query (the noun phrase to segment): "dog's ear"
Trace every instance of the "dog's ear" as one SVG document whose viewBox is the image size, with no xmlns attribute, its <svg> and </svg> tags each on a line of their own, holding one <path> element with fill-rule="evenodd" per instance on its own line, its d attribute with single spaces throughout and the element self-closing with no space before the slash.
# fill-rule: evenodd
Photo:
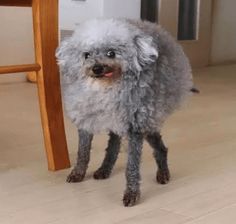
<svg viewBox="0 0 236 224">
<path fill-rule="evenodd" d="M 68 59 L 69 60 L 70 57 L 72 52 L 71 53 L 72 47 L 70 39 L 72 38 L 68 38 L 64 40 L 63 40 L 60 45 L 56 50 L 56 56 L 58 65 L 63 67 L 66 63 Z"/>
<path fill-rule="evenodd" d="M 157 45 L 156 47 L 151 36 L 141 36 L 137 35 L 139 36 L 135 36 L 134 41 L 137 50 L 137 54 L 138 62 L 142 68 L 144 66 L 152 63 L 155 62 L 158 57 Z"/>
<path fill-rule="evenodd" d="M 69 37 L 61 42 L 60 46 L 57 48 L 56 53 L 57 62 L 60 68 L 61 77 L 63 78 L 64 82 L 72 82 L 76 80 L 77 78 L 78 71 L 80 66 L 80 64 L 78 61 L 78 55 L 79 53 L 71 37 Z"/>
</svg>

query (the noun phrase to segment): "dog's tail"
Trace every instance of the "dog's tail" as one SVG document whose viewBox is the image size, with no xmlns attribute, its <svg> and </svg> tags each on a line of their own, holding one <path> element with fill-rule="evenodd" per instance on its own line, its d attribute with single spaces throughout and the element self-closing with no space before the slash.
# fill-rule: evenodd
<svg viewBox="0 0 236 224">
<path fill-rule="evenodd" d="M 192 87 L 190 90 L 191 92 L 199 94 L 200 92 L 200 90 L 195 87 Z"/>
</svg>

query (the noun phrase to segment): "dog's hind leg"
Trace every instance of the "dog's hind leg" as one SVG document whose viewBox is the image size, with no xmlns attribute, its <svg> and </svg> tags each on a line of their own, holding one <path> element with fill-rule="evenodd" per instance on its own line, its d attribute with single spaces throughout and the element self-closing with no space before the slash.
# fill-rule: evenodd
<svg viewBox="0 0 236 224">
<path fill-rule="evenodd" d="M 126 171 L 127 186 L 124 194 L 123 201 L 124 206 L 132 206 L 136 204 L 140 197 L 140 163 L 142 150 L 143 142 L 143 134 L 131 131 L 129 134 L 128 159 L 128 161 Z"/>
<path fill-rule="evenodd" d="M 120 149 L 121 141 L 121 137 L 111 132 L 110 132 L 109 136 L 110 136 L 106 150 L 106 154 L 102 164 L 100 168 L 96 171 L 95 170 L 94 177 L 96 179 L 105 179 L 109 177 L 112 171 L 112 169 L 118 157 L 118 156 Z"/>
<path fill-rule="evenodd" d="M 91 143 L 92 143 L 93 135 L 84 130 L 78 130 L 79 140 L 79 147 L 77 156 L 77 160 L 76 164 L 71 172 L 68 176 L 67 178 L 67 182 L 81 182 L 84 178 L 88 165 L 90 157 Z"/>
<path fill-rule="evenodd" d="M 154 150 L 154 152 L 153 154 L 157 164 L 158 168 L 157 174 L 156 175 L 156 179 L 158 183 L 162 184 L 166 184 L 169 182 L 170 176 L 169 170 L 168 167 L 167 158 L 168 150 L 164 144 L 161 136 L 159 133 L 155 133 L 153 134 L 148 134 L 146 137 L 146 139 L 150 145 Z"/>
</svg>

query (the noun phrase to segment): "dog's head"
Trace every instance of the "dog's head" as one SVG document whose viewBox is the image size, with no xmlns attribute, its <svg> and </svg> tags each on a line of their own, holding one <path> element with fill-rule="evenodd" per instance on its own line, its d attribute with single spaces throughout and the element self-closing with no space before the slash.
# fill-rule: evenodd
<svg viewBox="0 0 236 224">
<path fill-rule="evenodd" d="M 79 25 L 73 36 L 62 42 L 57 51 L 57 58 L 63 74 L 71 80 L 76 80 L 79 76 L 84 77 L 92 78 L 105 81 L 112 82 L 125 76 L 128 71 L 132 71 L 136 73 L 140 72 L 145 66 L 148 66 L 156 61 L 158 54 L 157 49 L 151 36 L 148 36 L 136 27 L 125 20 L 117 19 L 109 19 L 105 20 L 99 19 L 101 20 L 92 20 Z"/>
</svg>

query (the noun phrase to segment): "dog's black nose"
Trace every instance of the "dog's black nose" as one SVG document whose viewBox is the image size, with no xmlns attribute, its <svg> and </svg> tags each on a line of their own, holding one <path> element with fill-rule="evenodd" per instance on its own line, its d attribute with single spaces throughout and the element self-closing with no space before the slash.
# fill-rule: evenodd
<svg viewBox="0 0 236 224">
<path fill-rule="evenodd" d="M 93 70 L 94 74 L 98 75 L 103 73 L 104 69 L 104 67 L 103 66 L 99 64 L 95 64 L 93 68 L 92 67 L 92 72 Z"/>
</svg>

